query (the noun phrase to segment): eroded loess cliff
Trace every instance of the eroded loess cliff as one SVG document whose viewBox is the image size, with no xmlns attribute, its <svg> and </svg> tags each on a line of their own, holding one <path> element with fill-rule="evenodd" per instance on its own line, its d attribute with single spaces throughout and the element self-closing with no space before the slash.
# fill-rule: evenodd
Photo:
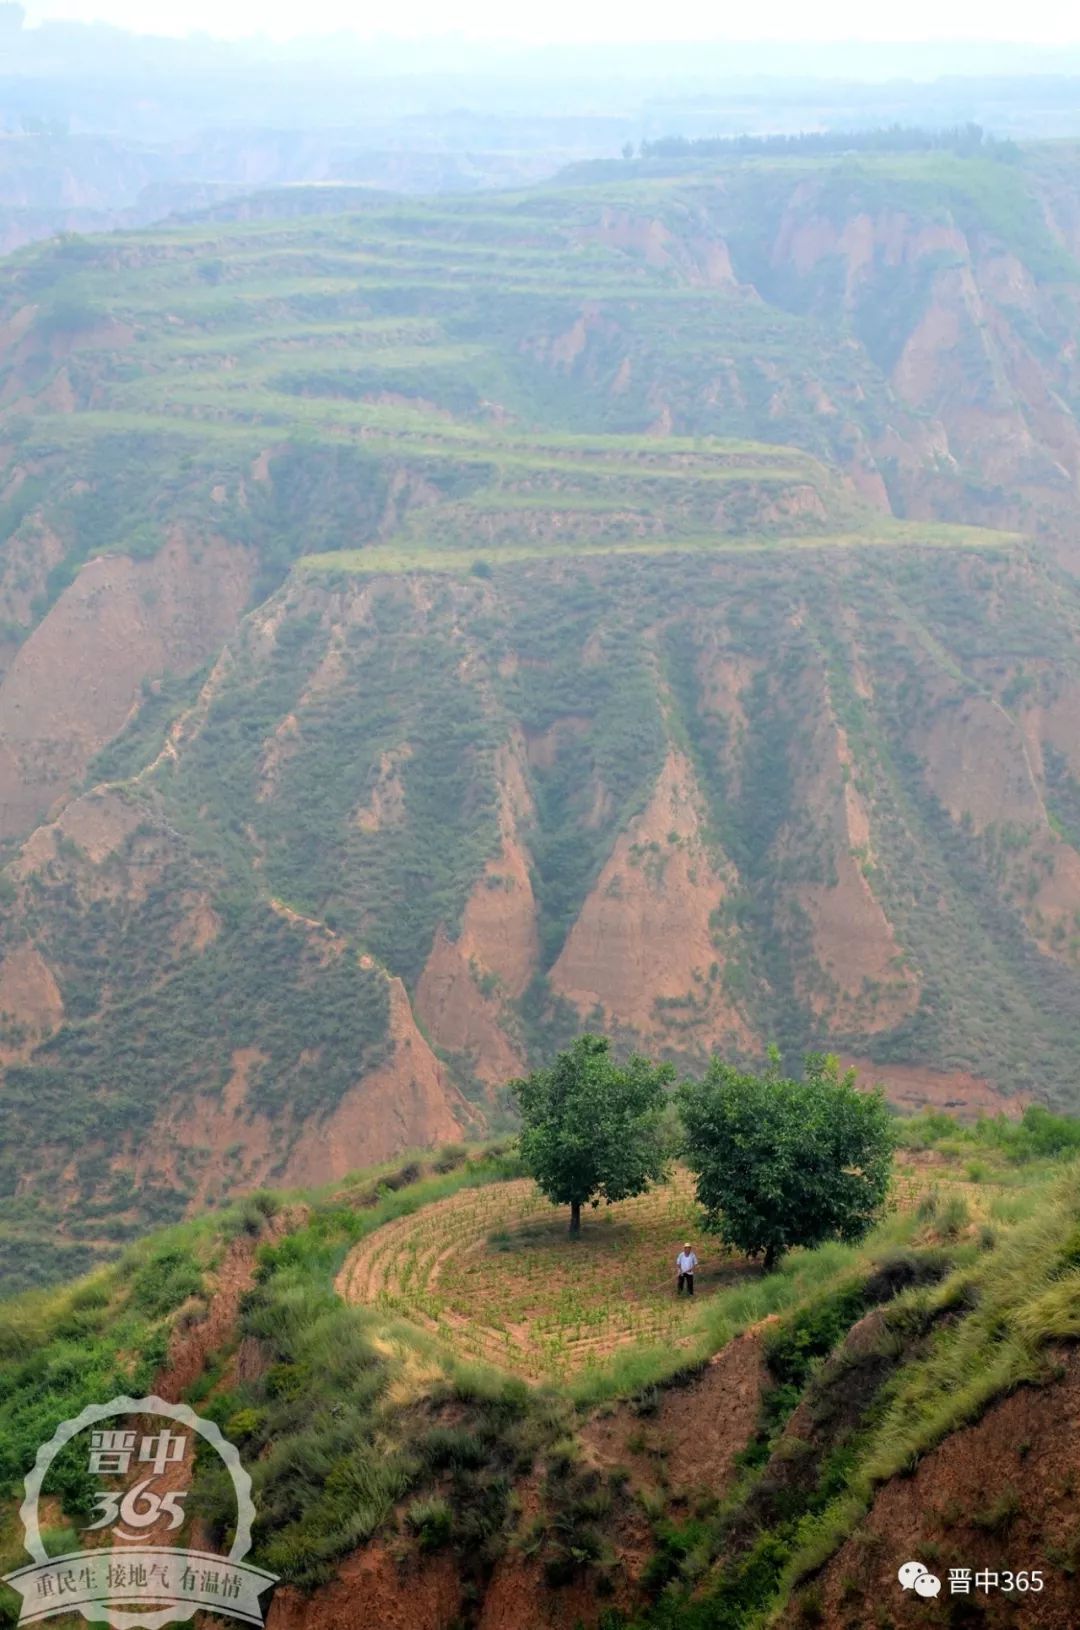
<svg viewBox="0 0 1080 1630">
<path fill-rule="evenodd" d="M 136 740 L 136 776 L 83 793 L 25 840 L 8 867 L 0 970 L 10 1126 L 41 1149 L 40 1174 L 18 1179 L 32 1207 L 58 1207 L 70 1226 L 108 1194 L 132 1227 L 271 1181 L 316 1182 L 409 1146 L 456 1141 L 495 1112 L 501 1087 L 584 1025 L 694 1069 L 713 1051 L 752 1060 L 775 1038 L 788 1052 L 835 1047 L 903 1104 L 1013 1111 L 1032 1099 L 1073 1100 L 1080 945 L 1072 893 L 1080 815 L 1072 709 L 1072 583 L 1009 553 L 913 551 L 898 559 L 840 551 L 667 563 L 661 582 L 647 560 L 556 564 L 477 577 L 303 574 L 241 622 L 224 658 L 166 730 Z"/>
</svg>

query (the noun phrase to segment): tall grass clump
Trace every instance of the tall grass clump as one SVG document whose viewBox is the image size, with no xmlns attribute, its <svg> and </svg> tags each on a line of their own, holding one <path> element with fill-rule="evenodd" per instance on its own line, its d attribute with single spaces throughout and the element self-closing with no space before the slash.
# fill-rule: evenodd
<svg viewBox="0 0 1080 1630">
<path fill-rule="evenodd" d="M 784 1601 L 793 1586 L 828 1560 L 869 1506 L 876 1488 L 894 1476 L 910 1474 L 920 1459 L 954 1430 L 979 1418 L 992 1402 L 1025 1384 L 1040 1384 L 1054 1378 L 1047 1350 L 1056 1342 L 1080 1339 L 1080 1205 L 1075 1162 L 1064 1176 L 1044 1186 L 1036 1212 L 1018 1222 L 996 1243 L 972 1256 L 936 1286 L 914 1289 L 897 1299 L 885 1318 L 896 1331 L 933 1336 L 890 1384 L 885 1408 L 850 1472 L 844 1492 L 803 1526 L 785 1574 Z"/>
</svg>

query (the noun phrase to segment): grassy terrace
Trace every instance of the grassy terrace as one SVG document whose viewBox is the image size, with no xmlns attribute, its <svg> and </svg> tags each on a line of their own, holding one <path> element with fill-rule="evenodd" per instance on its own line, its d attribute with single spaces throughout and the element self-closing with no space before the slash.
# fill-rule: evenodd
<svg viewBox="0 0 1080 1630">
<path fill-rule="evenodd" d="M 870 357 L 808 309 L 793 309 L 769 291 L 761 244 L 739 232 L 752 196 L 779 219 L 803 161 L 739 159 L 724 174 L 705 163 L 662 174 L 643 164 L 495 197 L 406 202 L 348 187 L 285 191 L 279 219 L 218 220 L 62 243 L 14 256 L 2 321 L 30 313 L 40 343 L 22 381 L 6 379 L 0 422 L 20 444 L 21 462 L 46 461 L 76 482 L 124 488 L 122 501 L 51 488 L 73 568 L 101 548 L 151 554 L 167 534 L 166 514 L 255 544 L 269 559 L 267 585 L 301 555 L 309 571 L 468 570 L 480 561 L 527 562 L 552 556 L 907 546 L 1002 549 L 1010 538 L 969 528 L 888 522 L 845 482 L 854 428 L 872 445 L 896 409 Z M 874 204 L 915 183 L 953 213 L 985 198 L 1000 169 L 928 154 L 814 165 L 850 202 Z M 280 472 L 256 493 L 254 461 L 268 453 Z"/>
<path fill-rule="evenodd" d="M 301 559 L 298 570 L 314 573 L 384 574 L 420 570 L 458 573 L 471 571 L 478 562 L 505 565 L 559 557 L 576 558 L 608 555 L 639 556 L 802 550 L 838 550 L 869 548 L 1005 549 L 1015 541 L 1012 535 L 971 527 L 883 521 L 860 532 L 779 536 L 745 535 L 734 538 L 651 539 L 629 542 L 567 544 L 561 551 L 553 544 L 521 544 L 488 549 L 481 545 L 468 549 L 386 546 L 312 554 Z"/>
</svg>

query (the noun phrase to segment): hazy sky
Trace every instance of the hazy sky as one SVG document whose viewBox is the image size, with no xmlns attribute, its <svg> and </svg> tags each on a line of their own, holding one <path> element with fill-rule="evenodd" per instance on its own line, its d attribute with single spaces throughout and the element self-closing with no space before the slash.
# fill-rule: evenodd
<svg viewBox="0 0 1080 1630">
<path fill-rule="evenodd" d="M 401 0 L 388 10 L 356 4 L 354 0 L 140 0 L 23 0 L 30 21 L 59 17 L 106 21 L 144 31 L 181 34 L 197 28 L 233 37 L 263 32 L 279 38 L 346 28 L 366 36 L 382 30 L 398 37 L 441 36 L 453 31 L 470 37 L 527 42 L 603 40 L 771 40 L 1023 40 L 1034 43 L 1080 43 L 1080 9 L 1069 0 L 1028 0 L 1020 9 L 1010 0 L 907 0 L 903 6 L 870 6 L 862 0 L 762 0 L 756 5 L 717 4 L 717 0 L 684 0 L 676 8 L 613 0 L 544 0 L 543 5 L 507 5 L 504 0 L 459 0 L 450 8 L 441 0 Z"/>
</svg>

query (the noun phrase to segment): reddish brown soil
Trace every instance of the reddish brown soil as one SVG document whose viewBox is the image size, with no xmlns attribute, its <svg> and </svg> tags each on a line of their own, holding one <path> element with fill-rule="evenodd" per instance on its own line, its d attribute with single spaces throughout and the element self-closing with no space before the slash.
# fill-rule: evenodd
<svg viewBox="0 0 1080 1630">
<path fill-rule="evenodd" d="M 977 1424 L 957 1431 L 922 1460 L 912 1477 L 893 1479 L 880 1490 L 862 1527 L 833 1557 L 814 1584 L 825 1614 L 818 1622 L 830 1630 L 964 1624 L 1044 1630 L 1073 1630 L 1080 1621 L 1080 1524 L 1076 1494 L 1080 1486 L 1080 1352 L 1065 1349 L 1060 1355 L 1063 1378 L 1045 1387 L 1027 1387 L 993 1405 Z M 949 1591 L 949 1568 L 997 1571 L 1042 1568 L 1046 1588 L 1010 1601 L 997 1590 L 958 1598 Z M 900 1564 L 919 1559 L 944 1582 L 936 1604 L 901 1590 L 896 1575 Z"/>
<path fill-rule="evenodd" d="M 917 1005 L 920 985 L 905 963 L 893 928 L 866 874 L 875 861 L 870 811 L 856 784 L 856 768 L 844 728 L 836 718 L 824 671 L 809 686 L 806 700 L 812 735 L 800 764 L 798 810 L 812 809 L 830 854 L 832 880 L 797 882 L 792 892 L 809 921 L 814 954 L 812 964 L 797 975 L 801 991 L 814 1011 L 838 1030 L 871 1033 L 891 1028 Z M 782 845 L 798 854 L 798 831 L 783 834 Z"/>
<path fill-rule="evenodd" d="M 288 1586 L 276 1591 L 267 1620 L 267 1630 L 448 1630 L 459 1618 L 461 1586 L 458 1561 L 448 1555 L 397 1563 L 385 1547 L 371 1546 L 345 1559 L 333 1581 L 308 1596 Z"/>
<path fill-rule="evenodd" d="M 370 833 L 379 831 L 386 827 L 399 825 L 406 818 L 405 793 L 401 773 L 402 765 L 412 756 L 412 748 L 408 743 L 398 748 L 383 752 L 380 757 L 376 779 L 367 802 L 357 809 L 354 818 L 360 830 Z"/>
<path fill-rule="evenodd" d="M 229 1243 L 218 1266 L 208 1276 L 209 1297 L 205 1315 L 192 1324 L 181 1320 L 174 1329 L 165 1366 L 155 1379 L 154 1392 L 168 1401 L 176 1402 L 204 1371 L 209 1356 L 221 1350 L 232 1341 L 241 1297 L 253 1286 L 258 1247 L 302 1226 L 307 1207 L 293 1206 L 264 1222 L 262 1231 L 258 1238 L 243 1233 Z"/>
<path fill-rule="evenodd" d="M 64 556 L 64 543 L 43 520 L 25 521 L 19 531 L 8 539 L 0 566 L 0 620 L 29 628 L 34 619 L 34 601 L 45 589 L 49 573 Z M 3 486 L 0 502 L 13 497 L 25 478 L 26 470 L 19 470 Z"/>
<path fill-rule="evenodd" d="M 0 1061 L 17 1056 L 50 1035 L 62 1022 L 64 1011 L 62 996 L 52 971 L 32 943 L 25 942 L 9 951 L 0 963 L 0 1023 L 13 1021 L 25 1030 L 25 1038 L 16 1046 L 6 1047 L 0 1040 Z"/>
<path fill-rule="evenodd" d="M 267 1630 L 455 1630 L 463 1621 L 461 1560 L 448 1554 L 425 1559 L 411 1554 L 398 1561 L 385 1546 L 374 1545 L 347 1558 L 333 1581 L 308 1596 L 287 1586 L 276 1593 L 267 1618 Z M 496 1567 L 481 1604 L 477 1630 L 570 1630 L 595 1625 L 603 1609 L 627 1601 L 629 1593 L 616 1587 L 616 1597 L 601 1601 L 589 1580 L 554 1589 L 545 1584 L 540 1563 L 511 1550 Z"/>
<path fill-rule="evenodd" d="M 690 1383 L 665 1390 L 655 1414 L 643 1416 L 622 1405 L 590 1422 L 580 1434 L 593 1461 L 607 1468 L 624 1466 L 636 1487 L 656 1486 L 661 1479 L 673 1502 L 723 1494 L 733 1479 L 736 1455 L 747 1446 L 756 1428 L 766 1377 L 760 1333 L 750 1330 L 729 1343 Z"/>
<path fill-rule="evenodd" d="M 879 1083 L 884 1086 L 887 1098 L 900 1109 L 912 1112 L 928 1109 L 944 1110 L 961 1117 L 974 1118 L 980 1114 L 992 1116 L 1000 1114 L 1017 1120 L 1031 1099 L 1029 1094 L 1017 1093 L 1006 1096 L 987 1080 L 962 1071 L 940 1072 L 915 1065 L 878 1064 L 867 1060 L 844 1055 L 840 1061 L 844 1068 L 854 1066 L 859 1073 L 859 1085 L 868 1088 Z"/>
<path fill-rule="evenodd" d="M 143 818 L 143 812 L 120 794 L 99 788 L 80 797 L 69 804 L 53 823 L 38 827 L 25 842 L 11 868 L 13 875 L 21 879 L 46 868 L 57 859 L 64 840 L 76 845 L 90 865 L 98 866 L 121 847 Z M 79 877 L 81 887 L 86 881 L 85 877 Z"/>
<path fill-rule="evenodd" d="M 722 1494 L 733 1479 L 735 1454 L 748 1442 L 756 1424 L 764 1374 L 759 1335 L 750 1332 L 730 1344 L 690 1384 L 666 1391 L 655 1415 L 640 1418 L 623 1405 L 587 1426 L 581 1434 L 588 1459 L 604 1471 L 620 1465 L 630 1472 L 633 1485 L 665 1488 L 673 1505 Z M 333 1582 L 307 1597 L 289 1588 L 278 1591 L 268 1618 L 268 1630 L 446 1630 L 462 1621 L 461 1561 L 449 1556 L 427 1559 L 411 1555 L 397 1562 L 387 1547 L 377 1544 L 356 1553 L 345 1562 Z M 621 1506 L 609 1536 L 617 1559 L 611 1574 L 612 1594 L 601 1597 L 589 1575 L 555 1588 L 546 1582 L 541 1558 L 524 1554 L 516 1537 L 496 1565 L 479 1608 L 476 1630 L 589 1630 L 612 1607 L 630 1613 L 642 1603 L 638 1581 L 653 1548 L 648 1521 L 633 1498 Z M 542 1498 L 534 1479 L 520 1487 L 522 1534 L 543 1512 Z M 631 1447 L 637 1433 L 648 1438 L 648 1449 Z"/>
<path fill-rule="evenodd" d="M 614 1591 L 612 1596 L 601 1598 L 588 1576 L 554 1589 L 545 1582 L 540 1562 L 511 1552 L 498 1564 L 483 1601 L 477 1630 L 585 1630 L 597 1624 L 601 1614 L 613 1608 L 625 1610 L 634 1603 L 635 1592 L 633 1564 L 639 1554 L 620 1548 L 620 1561 L 612 1580 Z"/>
<path fill-rule="evenodd" d="M 162 1104 L 154 1135 L 115 1153 L 115 1166 L 132 1169 L 138 1177 L 178 1181 L 178 1158 L 191 1151 L 197 1175 L 189 1206 L 193 1212 L 266 1183 L 291 1186 L 326 1183 L 358 1168 L 383 1161 L 406 1149 L 454 1142 L 476 1130 L 476 1118 L 418 1028 L 402 982 L 386 974 L 391 1052 L 385 1063 L 359 1077 L 329 1116 L 279 1128 L 248 1101 L 253 1067 L 261 1060 L 257 1048 L 239 1049 L 232 1056 L 230 1077 L 223 1093 L 191 1096 Z M 103 864 L 129 841 L 146 811 L 126 794 L 103 786 L 70 802 L 53 823 L 36 828 L 9 869 L 13 880 L 24 883 L 58 871 L 71 881 L 83 904 L 114 897 L 119 887 L 136 899 L 160 879 L 164 838 L 121 875 Z M 30 942 L 23 942 L 0 961 L 0 1018 L 23 1026 L 28 1047 L 56 1028 L 64 1016 L 59 990 L 51 969 Z M 192 890 L 180 931 L 186 944 L 199 948 L 214 938 L 220 925 L 205 895 Z M 315 922 L 272 900 L 270 906 L 313 936 L 326 959 L 344 953 L 344 942 Z M 24 1043 L 14 1031 L 6 1043 L 0 1038 L 0 1062 L 19 1054 Z"/>
<path fill-rule="evenodd" d="M 191 1215 L 227 1198 L 234 1198 L 266 1182 L 279 1157 L 275 1149 L 273 1128 L 266 1115 L 251 1111 L 247 1099 L 251 1074 L 265 1057 L 254 1047 L 234 1050 L 229 1060 L 230 1076 L 221 1095 L 209 1094 L 179 1101 L 156 1124 L 154 1137 L 142 1140 L 130 1155 L 131 1164 L 139 1180 L 164 1176 L 175 1181 L 179 1174 L 177 1161 L 187 1149 L 197 1152 L 198 1172 L 188 1206 Z M 228 1150 L 238 1150 L 238 1158 L 229 1157 Z"/>
<path fill-rule="evenodd" d="M 419 983 L 415 1001 L 417 1018 L 436 1044 L 454 1054 L 464 1056 L 477 1079 L 493 1087 L 525 1073 L 525 1059 L 503 1029 L 503 1006 L 496 986 L 487 994 L 478 981 L 487 979 L 495 970 L 481 964 L 471 951 L 465 933 L 456 941 L 451 941 L 440 926 Z M 486 885 L 481 881 L 466 906 L 466 917 Z"/>
<path fill-rule="evenodd" d="M 754 1048 L 754 1040 L 741 1013 L 726 995 L 718 974 L 725 955 L 714 942 L 713 917 L 725 898 L 732 879 L 717 870 L 702 838 L 699 795 L 690 764 L 672 749 L 645 811 L 620 835 L 551 972 L 551 987 L 586 1017 L 600 1006 L 608 1024 L 622 1025 L 650 1043 L 678 1040 L 682 1046 Z"/>
<path fill-rule="evenodd" d="M 259 1238 L 244 1234 L 230 1242 L 217 1266 L 207 1276 L 207 1300 L 204 1306 L 193 1299 L 189 1307 L 181 1310 L 174 1325 L 166 1363 L 156 1377 L 151 1392 L 170 1402 L 179 1402 L 186 1390 L 205 1372 L 214 1355 L 228 1348 L 234 1340 L 240 1299 L 253 1285 L 258 1247 L 302 1225 L 306 1216 L 306 1207 L 294 1206 L 264 1221 Z M 160 1495 L 168 1491 L 185 1493 L 190 1489 L 194 1466 L 195 1434 L 188 1434 L 183 1457 L 154 1474 L 153 1492 Z M 167 1512 L 140 1533 L 140 1543 L 170 1545 L 181 1543 L 200 1549 L 214 1548 L 197 1519 L 188 1538 L 180 1541 L 171 1529 Z M 146 1468 L 133 1465 L 129 1472 L 128 1487 L 146 1473 Z M 161 1422 L 146 1416 L 143 1430 L 149 1433 L 161 1430 Z M 108 1543 L 108 1534 L 101 1534 L 101 1543 Z"/>
<path fill-rule="evenodd" d="M 82 776 L 93 754 L 123 727 L 137 701 L 143 680 L 166 672 L 190 672 L 214 654 L 243 611 L 250 589 L 253 560 L 249 551 L 211 539 L 195 545 L 177 532 L 153 560 L 137 561 L 125 556 L 101 556 L 89 562 L 19 649 L 0 686 L 0 733 L 6 744 L 0 763 L 0 837 L 25 833 Z"/>
<path fill-rule="evenodd" d="M 997 701 L 977 695 L 957 706 L 943 709 L 927 729 L 914 733 L 917 748 L 923 758 L 927 782 L 957 823 L 967 815 L 975 832 L 982 832 L 991 823 L 1007 821 L 1030 827 L 1046 825 L 1046 812 L 1036 782 L 1022 732 Z"/>
<path fill-rule="evenodd" d="M 306 1122 L 289 1155 L 284 1175 L 286 1183 L 303 1185 L 337 1180 L 358 1167 L 383 1161 L 404 1149 L 457 1141 L 471 1126 L 471 1112 L 417 1027 L 402 981 L 389 977 L 390 1018 L 389 1031 L 394 1050 L 388 1062 L 359 1080 L 324 1122 Z"/>
<path fill-rule="evenodd" d="M 476 1078 L 494 1087 L 523 1073 L 526 1062 L 506 1000 L 520 997 L 535 971 L 538 954 L 537 910 L 532 888 L 529 856 L 519 835 L 519 827 L 533 814 L 524 772 L 525 740 L 518 736 L 500 750 L 495 767 L 499 793 L 501 847 L 471 891 L 457 938 L 451 940 L 440 926 L 415 994 L 416 1016 L 437 1045 L 467 1058 Z"/>
</svg>

